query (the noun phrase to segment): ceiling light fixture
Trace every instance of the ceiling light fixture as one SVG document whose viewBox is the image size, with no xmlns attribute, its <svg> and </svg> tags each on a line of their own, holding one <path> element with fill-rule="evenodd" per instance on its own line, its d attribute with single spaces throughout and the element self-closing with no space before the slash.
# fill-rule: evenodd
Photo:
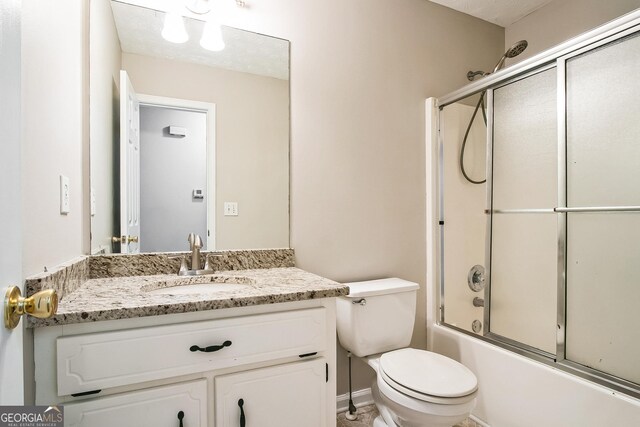
<svg viewBox="0 0 640 427">
<path fill-rule="evenodd" d="M 204 18 L 207 15 L 202 35 L 200 41 L 201 48 L 211 51 L 222 51 L 225 47 L 220 23 L 217 16 L 219 11 L 213 9 L 211 0 L 182 0 L 182 6 L 173 8 L 166 12 L 162 33 L 162 37 L 166 40 L 173 43 L 184 43 L 190 38 L 185 28 L 185 24 L 183 14 L 179 10 L 184 6 L 189 12 L 200 15 Z"/>
<path fill-rule="evenodd" d="M 205 24 L 202 36 L 200 40 L 200 44 L 204 49 L 212 51 L 220 51 L 225 48 L 225 44 L 222 35 L 221 27 L 218 21 L 212 17 Z"/>
<path fill-rule="evenodd" d="M 165 14 L 164 26 L 161 34 L 164 39 L 170 42 L 175 43 L 182 43 L 186 42 L 189 38 L 188 34 L 186 31 L 183 17 L 178 13 L 174 11 L 170 11 Z"/>
</svg>

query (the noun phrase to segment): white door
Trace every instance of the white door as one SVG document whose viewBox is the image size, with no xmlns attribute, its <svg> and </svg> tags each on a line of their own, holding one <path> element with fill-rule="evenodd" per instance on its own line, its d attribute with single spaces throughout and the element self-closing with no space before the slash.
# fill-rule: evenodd
<svg viewBox="0 0 640 427">
<path fill-rule="evenodd" d="M 207 409 L 209 405 L 207 398 L 207 388 L 206 379 L 109 396 L 76 403 L 69 403 L 64 405 L 65 419 L 65 427 L 112 427 L 116 426 L 147 427 L 207 427 Z"/>
<path fill-rule="evenodd" d="M 140 144 L 142 156 L 140 166 L 140 191 L 143 196 L 140 201 L 140 214 L 144 221 L 141 225 L 140 239 L 145 241 L 141 247 L 144 252 L 171 252 L 177 249 L 188 250 L 187 237 L 191 232 L 199 235 L 207 243 L 207 205 L 208 201 L 207 176 L 207 112 L 204 111 L 144 104 L 144 98 L 140 96 Z M 181 127 L 187 131 L 185 136 L 175 136 L 166 131 L 169 126 Z M 201 250 L 209 250 L 205 242 Z M 200 191 L 200 195 L 196 196 L 196 191 Z"/>
<path fill-rule="evenodd" d="M 328 424 L 326 418 L 326 365 L 324 357 L 308 361 L 298 362 L 215 377 L 215 426 L 222 427 L 324 427 Z"/>
<path fill-rule="evenodd" d="M 0 289 L 2 301 L 8 285 L 22 285 L 22 258 L 21 226 L 20 145 L 21 108 L 20 99 L 21 88 L 20 81 L 21 68 L 20 63 L 20 0 L 1 0 L 0 5 L 0 80 L 0 127 L 2 131 L 2 139 L 0 143 L 0 215 L 0 234 L 2 238 L 0 246 Z M 4 327 L 4 322 L 0 327 L 0 405 L 22 405 L 24 400 L 23 383 L 22 327 L 25 322 L 21 322 L 15 329 L 9 330 Z"/>
<path fill-rule="evenodd" d="M 139 239 L 140 233 L 140 120 L 139 101 L 126 71 L 120 70 L 120 216 L 120 223 L 121 253 L 140 253 L 140 243 Z"/>
</svg>

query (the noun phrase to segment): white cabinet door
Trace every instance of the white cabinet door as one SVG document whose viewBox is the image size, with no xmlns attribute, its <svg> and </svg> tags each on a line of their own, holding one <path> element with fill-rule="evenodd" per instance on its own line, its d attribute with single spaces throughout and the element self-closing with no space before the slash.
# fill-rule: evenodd
<svg viewBox="0 0 640 427">
<path fill-rule="evenodd" d="M 326 365 L 324 357 L 308 361 L 297 362 L 221 376 L 215 378 L 215 409 L 216 427 L 326 427 Z"/>
<path fill-rule="evenodd" d="M 191 382 L 159 387 L 73 403 L 64 405 L 65 427 L 71 427 L 203 427 L 207 427 L 207 392 L 206 379 Z M 183 415 L 181 420 L 178 415 Z"/>
</svg>

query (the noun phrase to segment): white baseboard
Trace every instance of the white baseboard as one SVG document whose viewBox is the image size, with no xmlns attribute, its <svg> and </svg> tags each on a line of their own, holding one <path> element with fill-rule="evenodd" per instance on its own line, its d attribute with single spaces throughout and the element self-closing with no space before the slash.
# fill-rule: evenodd
<svg viewBox="0 0 640 427">
<path fill-rule="evenodd" d="M 373 404 L 373 400 L 370 387 L 366 389 L 359 390 L 352 393 L 352 398 L 355 406 L 360 407 L 368 405 Z M 337 413 L 345 412 L 348 410 L 349 394 L 348 393 L 341 395 L 337 396 Z"/>
<path fill-rule="evenodd" d="M 482 427 L 490 427 L 489 424 L 478 418 L 473 415 L 470 415 L 469 418 L 478 424 Z"/>
</svg>

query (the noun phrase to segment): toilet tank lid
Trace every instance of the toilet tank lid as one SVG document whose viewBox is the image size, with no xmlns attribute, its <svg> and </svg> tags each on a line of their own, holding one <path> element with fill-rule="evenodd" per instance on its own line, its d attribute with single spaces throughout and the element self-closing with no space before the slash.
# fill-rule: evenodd
<svg viewBox="0 0 640 427">
<path fill-rule="evenodd" d="M 419 285 L 416 283 L 397 278 L 385 278 L 374 280 L 357 282 L 345 283 L 345 285 L 349 286 L 350 292 L 346 297 L 351 298 L 357 298 L 395 293 L 414 291 L 418 289 Z"/>
</svg>

